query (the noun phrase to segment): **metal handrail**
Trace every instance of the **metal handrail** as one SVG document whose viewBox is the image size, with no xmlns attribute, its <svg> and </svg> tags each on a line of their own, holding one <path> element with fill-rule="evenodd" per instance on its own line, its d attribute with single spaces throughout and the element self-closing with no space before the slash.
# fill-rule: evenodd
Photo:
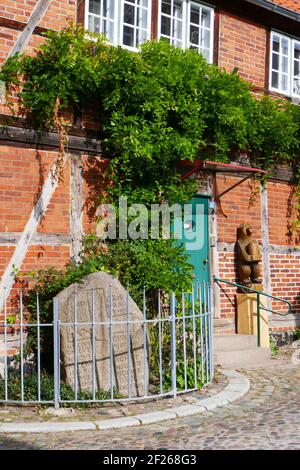
<svg viewBox="0 0 300 470">
<path fill-rule="evenodd" d="M 292 306 L 289 301 L 286 300 L 279 297 L 274 296 L 265 292 L 254 289 L 246 286 L 213 276 L 214 282 L 219 283 L 224 283 L 238 288 L 245 289 L 249 292 L 255 293 L 257 297 L 257 328 L 258 348 L 261 344 L 261 337 L 260 339 L 261 334 L 260 321 L 260 310 L 264 310 L 277 315 L 282 316 L 286 316 L 292 313 Z M 288 305 L 288 311 L 285 313 L 280 313 L 274 310 L 269 309 L 260 303 L 260 296 L 265 296 L 265 297 L 280 301 Z"/>
</svg>

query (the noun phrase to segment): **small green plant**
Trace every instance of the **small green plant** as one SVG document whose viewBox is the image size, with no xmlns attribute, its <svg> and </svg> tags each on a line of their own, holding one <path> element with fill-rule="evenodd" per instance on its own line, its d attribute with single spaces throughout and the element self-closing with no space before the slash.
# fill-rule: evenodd
<svg viewBox="0 0 300 470">
<path fill-rule="evenodd" d="M 300 340 L 300 329 L 296 329 L 294 332 L 293 336 L 293 340 L 295 341 Z"/>
<path fill-rule="evenodd" d="M 24 401 L 37 401 L 38 397 L 38 376 L 36 372 L 32 374 L 24 374 L 24 380 L 23 384 L 24 388 Z M 43 371 L 40 378 L 41 400 L 50 402 L 54 400 L 54 380 L 53 376 L 45 371 Z M 7 386 L 8 396 L 9 400 L 21 401 L 22 396 L 21 391 L 21 382 L 20 375 L 9 374 Z M 63 381 L 60 382 L 60 398 L 64 401 L 71 401 L 75 399 L 74 389 Z M 111 395 L 110 391 L 98 390 L 95 394 L 96 400 L 105 400 L 110 399 Z M 93 395 L 91 391 L 78 391 L 78 400 L 93 400 Z M 5 383 L 4 379 L 0 378 L 0 399 L 4 399 L 5 393 Z M 66 403 L 61 406 L 78 406 L 85 407 L 89 404 L 68 404 Z M 122 396 L 114 388 L 114 398 L 122 398 Z"/>
<path fill-rule="evenodd" d="M 14 315 L 10 315 L 6 317 L 6 322 L 8 325 L 12 325 L 15 324 L 16 320 L 16 316 Z"/>
<path fill-rule="evenodd" d="M 278 355 L 280 351 L 279 347 L 277 345 L 276 340 L 272 337 L 270 337 L 270 343 L 271 355 L 274 357 Z"/>
<path fill-rule="evenodd" d="M 202 327 L 202 337 L 208 332 L 208 325 L 205 324 L 204 317 L 201 320 L 198 316 L 193 320 L 191 304 L 185 303 L 185 316 L 191 317 L 183 319 L 182 303 L 178 301 L 176 311 L 176 320 L 175 324 L 176 332 L 176 385 L 178 391 L 188 389 L 196 388 L 200 389 L 208 379 L 207 372 L 205 365 L 205 347 L 201 346 L 201 341 L 200 330 Z M 163 322 L 161 328 L 161 334 L 159 331 L 159 323 L 150 325 L 149 331 L 150 341 L 150 367 L 152 383 L 156 386 L 157 391 L 160 391 L 160 379 L 162 379 L 163 392 L 172 390 L 172 368 L 171 345 L 172 326 L 170 322 Z M 162 377 L 160 377 L 160 336 L 163 353 L 161 357 L 162 361 L 161 366 Z M 196 301 L 194 310 L 199 312 L 199 306 Z"/>
</svg>

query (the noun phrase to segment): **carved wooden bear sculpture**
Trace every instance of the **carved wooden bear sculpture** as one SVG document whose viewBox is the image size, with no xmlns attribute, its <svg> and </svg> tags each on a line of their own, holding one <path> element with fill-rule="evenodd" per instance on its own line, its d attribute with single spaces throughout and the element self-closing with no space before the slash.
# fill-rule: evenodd
<svg viewBox="0 0 300 470">
<path fill-rule="evenodd" d="M 261 274 L 260 264 L 261 258 L 260 248 L 256 240 L 253 240 L 252 235 L 252 229 L 251 225 L 247 224 L 243 224 L 238 227 L 237 232 L 237 241 L 236 246 L 239 281 L 244 286 L 251 287 L 252 283 L 260 283 L 262 282 L 260 278 Z"/>
</svg>

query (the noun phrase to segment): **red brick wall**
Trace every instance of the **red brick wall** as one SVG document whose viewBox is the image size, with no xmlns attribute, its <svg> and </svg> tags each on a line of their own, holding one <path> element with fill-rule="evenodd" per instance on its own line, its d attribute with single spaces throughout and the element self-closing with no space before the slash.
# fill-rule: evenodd
<svg viewBox="0 0 300 470">
<path fill-rule="evenodd" d="M 231 243 L 236 241 L 236 231 L 238 226 L 243 223 L 248 223 L 252 224 L 256 238 L 261 241 L 260 204 L 260 198 L 259 193 L 255 197 L 255 191 L 260 189 L 257 184 L 247 180 L 231 190 L 218 200 L 217 216 L 218 232 L 218 241 Z M 216 194 L 220 194 L 240 181 L 240 177 L 227 176 L 219 173 L 216 179 Z"/>
<path fill-rule="evenodd" d="M 0 151 L 0 232 L 14 232 L 21 234 L 40 193 L 44 181 L 48 174 L 50 166 L 57 155 L 57 152 L 51 151 L 34 150 L 28 146 L 21 148 L 2 145 Z M 51 234 L 70 234 L 70 228 L 70 197 L 69 164 L 67 164 L 64 171 L 64 181 L 58 186 L 36 232 Z M 52 266 L 63 267 L 69 259 L 70 253 L 70 245 L 64 246 L 30 246 L 20 271 L 20 277 L 27 287 L 28 279 L 23 277 L 23 272 Z M 14 251 L 16 245 L 0 245 L 0 277 L 3 273 Z M 14 299 L 16 292 L 14 288 L 10 299 Z"/>
<path fill-rule="evenodd" d="M 271 244 L 284 245 L 295 245 L 299 244 L 299 232 L 293 232 L 292 227 L 293 222 L 297 217 L 295 189 L 293 186 L 285 183 L 277 182 L 270 182 L 268 186 L 269 224 L 269 235 Z"/>
<path fill-rule="evenodd" d="M 267 42 L 267 32 L 265 28 L 248 22 L 229 15 L 222 12 L 220 16 L 219 37 L 219 46 L 218 65 L 230 72 L 236 67 L 239 69 L 240 76 L 259 88 L 263 88 L 265 84 L 266 50 Z"/>
<path fill-rule="evenodd" d="M 269 230 L 269 237 L 272 248 L 270 256 L 270 268 L 272 295 L 281 297 L 291 302 L 295 314 L 286 318 L 273 315 L 270 319 L 270 330 L 294 329 L 297 321 L 300 325 L 300 262 L 299 241 L 299 231 L 291 233 L 290 229 L 292 222 L 297 218 L 297 212 L 295 208 L 296 199 L 293 187 L 287 183 L 281 182 L 269 182 L 268 186 Z M 217 212 L 218 236 L 219 245 L 223 243 L 219 252 L 219 277 L 236 283 L 236 262 L 233 249 L 236 238 L 236 228 L 242 223 L 251 223 L 253 227 L 254 237 L 261 243 L 261 218 L 260 193 L 256 195 L 256 200 L 249 209 L 249 202 L 252 194 L 256 194 L 254 188 L 258 188 L 257 184 L 245 182 L 221 197 Z M 237 289 L 222 284 L 220 299 L 220 317 L 234 319 L 236 312 L 235 295 Z M 217 193 L 220 193 L 237 182 L 239 178 L 224 175 L 216 178 Z M 287 309 L 284 303 L 274 301 L 271 307 L 283 314 Z M 285 253 L 290 247 L 291 253 Z M 278 254 L 272 252 L 277 250 Z"/>
<path fill-rule="evenodd" d="M 25 146 L 24 148 L 12 147 L 4 145 L 0 147 L 0 205 L 1 209 L 0 226 L 0 232 L 19 232 L 23 230 L 34 205 L 38 197 L 44 181 L 48 174 L 50 167 L 57 155 L 57 152 L 51 151 L 37 151 Z M 67 164 L 64 173 L 64 181 L 56 190 L 51 201 L 46 214 L 38 228 L 39 232 L 60 233 L 69 233 L 69 224 L 68 220 L 69 214 L 70 193 L 69 186 L 69 165 Z"/>
<path fill-rule="evenodd" d="M 278 330 L 293 328 L 297 319 L 299 320 L 300 314 L 300 279 L 299 275 L 300 269 L 300 253 L 295 254 L 270 254 L 270 264 L 272 288 L 272 295 L 283 298 L 291 303 L 294 314 L 287 317 L 280 317 L 276 315 L 272 315 L 271 320 L 271 328 Z M 273 301 L 272 308 L 282 314 L 288 311 L 288 306 L 278 301 Z"/>
<path fill-rule="evenodd" d="M 95 231 L 96 223 L 96 211 L 99 204 L 100 197 L 105 190 L 106 183 L 103 175 L 105 170 L 106 164 L 104 160 L 99 157 L 83 157 L 83 195 L 84 199 L 83 212 L 83 229 L 84 233 L 90 233 Z"/>
</svg>

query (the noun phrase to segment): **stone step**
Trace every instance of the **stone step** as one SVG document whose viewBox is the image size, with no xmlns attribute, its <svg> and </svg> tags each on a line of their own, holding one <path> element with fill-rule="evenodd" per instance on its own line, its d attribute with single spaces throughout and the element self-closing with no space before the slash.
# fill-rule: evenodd
<svg viewBox="0 0 300 470">
<path fill-rule="evenodd" d="M 231 334 L 227 334 L 223 335 L 214 335 L 214 346 L 216 351 L 231 351 L 249 349 L 257 349 L 257 336 L 253 335 Z"/>
<path fill-rule="evenodd" d="M 216 335 L 231 334 L 235 333 L 235 321 L 234 319 L 222 318 L 214 318 L 213 324 L 214 326 L 214 334 Z"/>
<path fill-rule="evenodd" d="M 271 353 L 270 348 L 259 348 L 257 345 L 257 337 L 254 335 L 243 335 L 235 334 L 229 335 L 223 334 L 223 335 L 214 335 L 215 364 L 218 364 L 224 368 L 243 368 L 262 367 L 270 361 Z"/>
<path fill-rule="evenodd" d="M 219 365 L 224 368 L 231 368 L 235 369 L 253 367 L 258 367 L 256 366 L 262 367 L 265 363 L 270 361 L 271 353 L 270 348 L 244 348 L 246 349 L 228 350 L 219 350 L 215 351 L 215 363 Z"/>
</svg>

